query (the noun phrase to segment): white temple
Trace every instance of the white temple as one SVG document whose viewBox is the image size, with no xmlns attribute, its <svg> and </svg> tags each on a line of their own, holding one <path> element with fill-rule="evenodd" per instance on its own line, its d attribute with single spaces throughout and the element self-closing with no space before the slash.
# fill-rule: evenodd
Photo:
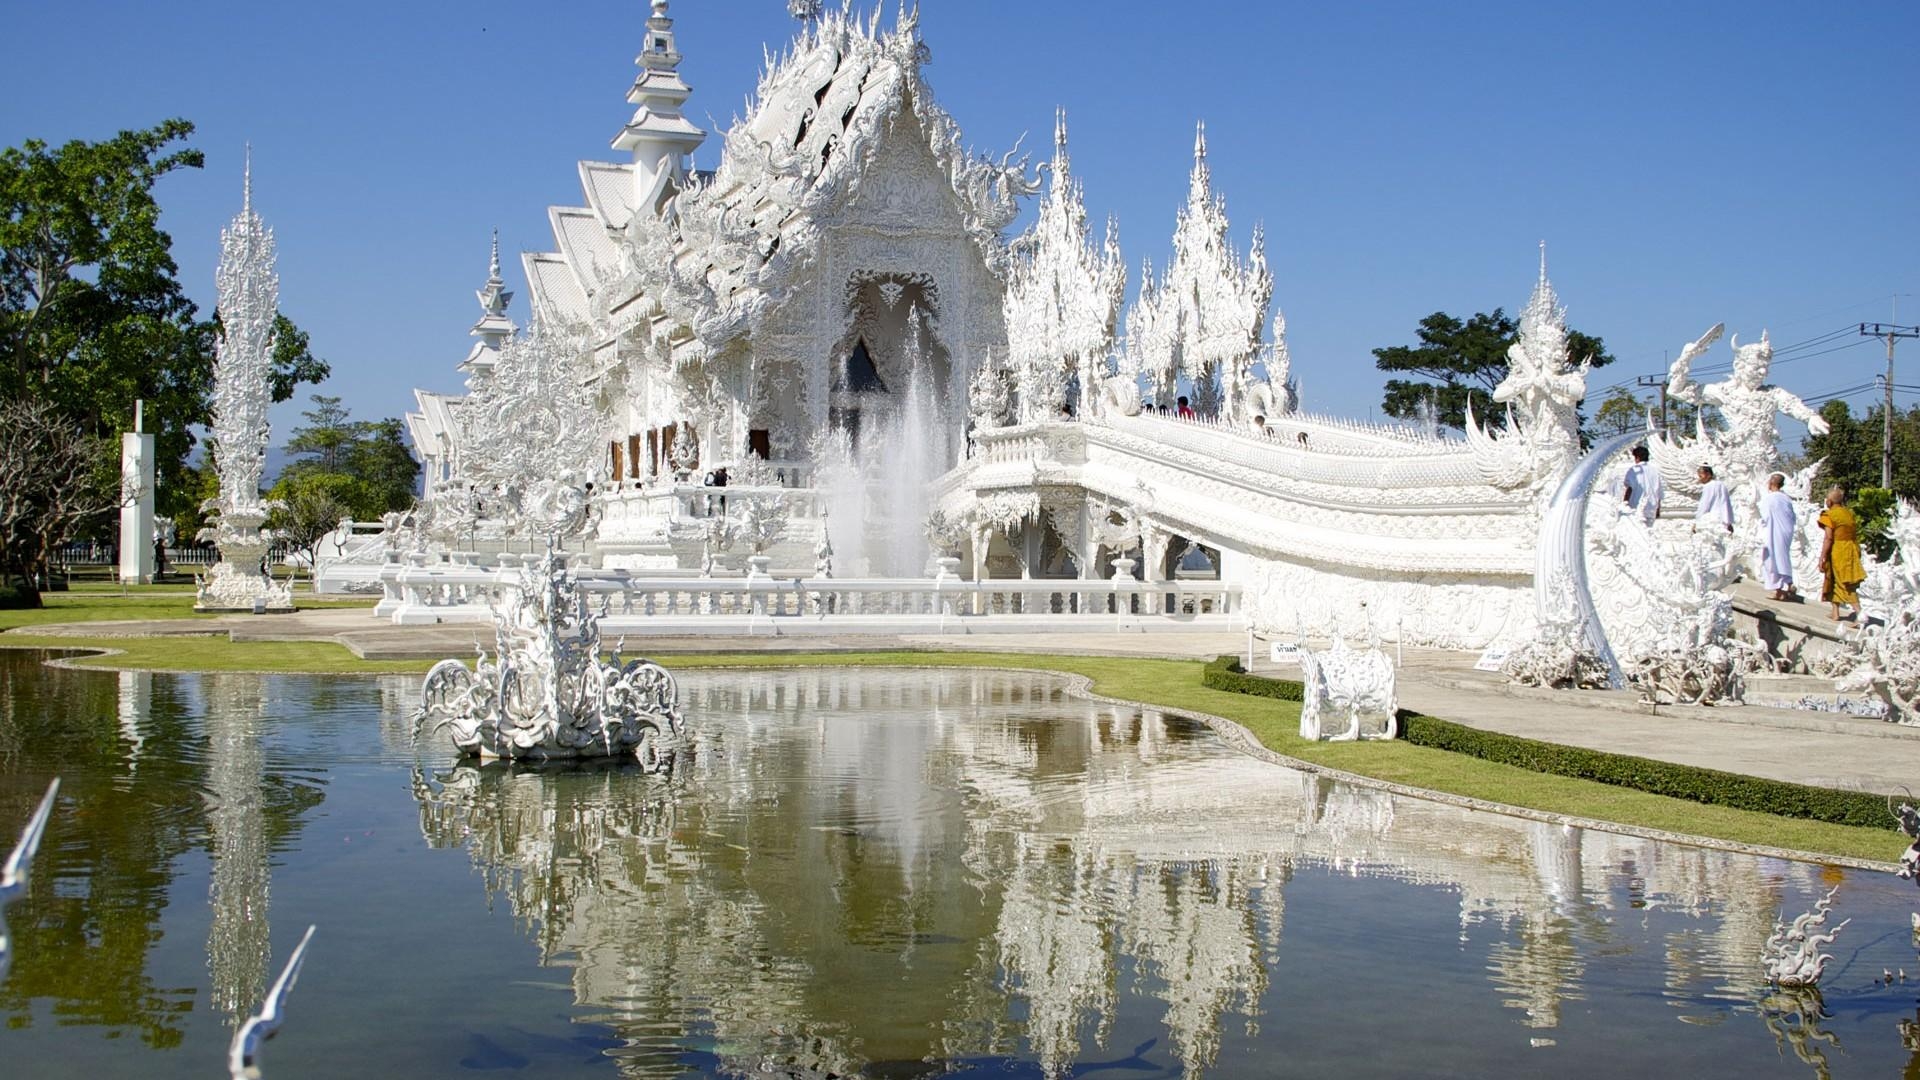
<svg viewBox="0 0 1920 1080">
<path fill-rule="evenodd" d="M 1502 397 L 1511 419 L 1467 440 L 1298 413 L 1261 234 L 1244 255 L 1230 245 L 1225 200 L 1212 189 L 1204 128 L 1197 135 L 1187 203 L 1177 214 L 1170 260 L 1143 268 L 1138 296 L 1122 316 L 1126 277 L 1115 225 L 1094 236 L 1068 159 L 1065 116 L 1057 117 L 1052 162 L 1039 166 L 970 154 L 921 73 L 929 54 L 910 11 L 896 23 L 808 9 L 796 39 L 768 64 L 746 114 L 721 135 L 717 168 L 691 172 L 687 157 L 709 137 L 682 115 L 689 97 L 666 0 L 654 0 L 629 99 L 636 111 L 611 142 L 621 160 L 580 162 L 583 205 L 550 209 L 555 250 L 522 256 L 541 366 L 570 376 L 587 405 L 556 432 L 494 406 L 491 419 L 453 398 L 421 392 L 411 431 L 428 467 L 430 517 L 482 536 L 512 534 L 508 523 L 485 523 L 488 507 L 512 501 L 489 461 L 525 455 L 524 443 L 592 437 L 591 449 L 567 468 L 594 485 L 600 517 L 591 545 L 602 568 L 685 574 L 703 565 L 696 518 L 718 506 L 713 488 L 751 455 L 766 459 L 794 514 L 782 542 L 769 550 L 776 576 L 805 577 L 828 549 L 836 577 L 926 577 L 932 556 L 953 556 L 966 579 L 1220 579 L 1255 628 L 1473 647 L 1531 632 L 1536 532 L 1542 505 L 1569 465 L 1585 372 L 1566 353 L 1563 315 L 1543 272 Z M 518 360 L 496 255 L 465 370 L 474 393 Z M 1041 195 L 1034 227 L 1009 237 L 1023 198 Z M 1177 395 L 1191 400 L 1193 418 L 1167 411 Z"/>
</svg>

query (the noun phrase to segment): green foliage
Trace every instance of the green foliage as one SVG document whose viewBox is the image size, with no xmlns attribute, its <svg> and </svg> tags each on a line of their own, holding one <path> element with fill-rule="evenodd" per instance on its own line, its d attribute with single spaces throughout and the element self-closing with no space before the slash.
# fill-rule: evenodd
<svg viewBox="0 0 1920 1080">
<path fill-rule="evenodd" d="M 159 227 L 160 209 L 153 190 L 160 179 L 177 170 L 204 166 L 203 153 L 180 144 L 194 132 L 191 122 L 171 118 L 148 130 L 123 132 L 102 142 L 69 141 L 56 149 L 37 139 L 0 151 L 0 400 L 41 399 L 103 438 L 131 428 L 135 402 L 144 400 L 148 431 L 155 434 L 158 478 L 157 511 L 174 518 L 191 511 L 198 491 L 188 463 L 195 441 L 191 428 L 208 422 L 217 321 L 203 321 L 179 284 L 169 235 Z M 328 366 L 313 357 L 305 334 L 281 315 L 273 385 L 274 401 L 288 399 L 297 384 L 325 377 Z"/>
<path fill-rule="evenodd" d="M 1587 432 L 1594 436 L 1609 436 L 1645 430 L 1649 414 L 1658 422 L 1660 415 L 1659 398 L 1657 394 L 1642 398 L 1626 385 L 1612 388 L 1597 410 Z M 1698 407 L 1681 400 L 1668 400 L 1666 408 L 1666 429 L 1691 436 L 1695 430 Z M 1709 411 L 1709 428 L 1717 426 Z"/>
<path fill-rule="evenodd" d="M 1829 434 L 1807 437 L 1804 452 L 1808 460 L 1822 460 L 1818 481 L 1820 487 L 1837 483 L 1847 490 L 1850 497 L 1881 486 L 1885 407 L 1880 402 L 1870 407 L 1863 417 L 1855 417 L 1844 400 L 1832 400 L 1822 406 L 1819 413 L 1830 424 Z M 1903 411 L 1895 410 L 1893 421 L 1893 497 L 1920 501 L 1920 405 Z M 1863 518 L 1868 516 L 1863 508 L 1859 510 Z"/>
<path fill-rule="evenodd" d="M 373 520 L 385 513 L 403 509 L 412 504 L 419 467 L 405 443 L 403 424 L 396 417 L 375 421 L 353 421 L 338 397 L 312 394 L 313 408 L 302 413 L 305 423 L 294 431 L 285 448 L 296 460 L 287 465 L 274 489 L 278 498 L 283 484 L 320 482 L 318 478 L 335 477 L 347 484 L 330 480 L 320 485 L 346 506 L 351 516 L 358 520 Z"/>
<path fill-rule="evenodd" d="M 1416 419 L 1423 403 L 1432 398 L 1441 424 L 1463 430 L 1469 400 L 1476 416 L 1484 420 L 1495 415 L 1491 394 L 1506 373 L 1508 348 L 1518 340 L 1518 322 L 1498 307 L 1491 313 L 1478 313 L 1465 321 L 1438 311 L 1422 319 L 1416 332 L 1420 342 L 1417 346 L 1389 346 L 1373 350 L 1378 370 L 1414 376 L 1418 379 L 1390 378 L 1385 385 L 1382 410 L 1390 417 Z M 1596 369 L 1614 361 L 1601 339 L 1568 329 L 1568 346 L 1575 363 L 1589 358 Z"/>
<path fill-rule="evenodd" d="M 271 511 L 266 526 L 278 533 L 293 549 L 307 554 L 310 567 L 317 546 L 341 521 L 354 516 L 353 507 L 368 505 L 372 499 L 364 481 L 355 476 L 334 472 L 307 472 L 279 478 L 269 496 L 279 504 Z"/>
<path fill-rule="evenodd" d="M 1299 681 L 1276 679 L 1248 674 L 1236 656 L 1223 655 L 1203 667 L 1201 682 L 1207 688 L 1295 702 L 1303 701 L 1304 687 Z"/>
<path fill-rule="evenodd" d="M 1859 542 L 1876 557 L 1882 560 L 1891 559 L 1897 546 L 1889 533 L 1897 500 L 1889 488 L 1867 487 L 1859 490 L 1851 505 L 1860 520 Z"/>
<path fill-rule="evenodd" d="M 1402 710 L 1402 736 L 1409 742 L 1540 773 L 1599 782 L 1701 803 L 1851 826 L 1893 828 L 1884 797 L 1859 791 L 1841 791 L 1545 742 L 1489 731 Z M 1205 666 L 1201 682 L 1209 688 L 1295 701 L 1301 700 L 1302 683 L 1247 674 L 1236 656 L 1222 656 Z"/>
<path fill-rule="evenodd" d="M 1479 729 L 1427 716 L 1412 716 L 1407 722 L 1407 738 L 1414 743 L 1553 775 L 1591 780 L 1697 802 L 1845 825 L 1893 829 L 1895 824 L 1883 796 L 1861 791 L 1841 791 L 1533 740 Z"/>
</svg>

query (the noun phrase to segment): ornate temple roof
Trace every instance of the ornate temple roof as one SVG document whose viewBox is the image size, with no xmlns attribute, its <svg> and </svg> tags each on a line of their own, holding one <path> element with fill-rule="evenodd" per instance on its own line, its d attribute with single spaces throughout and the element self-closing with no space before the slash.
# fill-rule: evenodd
<svg viewBox="0 0 1920 1080">
<path fill-rule="evenodd" d="M 719 165 L 713 172 L 668 176 L 641 159 L 649 150 L 689 148 L 705 136 L 664 116 L 660 100 L 683 101 L 665 3 L 655 3 L 640 77 L 628 98 L 641 106 L 614 145 L 635 152 L 635 165 L 581 162 L 580 175 L 588 207 L 551 210 L 558 251 L 525 258 L 537 309 L 571 319 L 598 320 L 608 336 L 641 329 L 685 363 L 752 329 L 814 257 L 821 228 L 856 196 L 874 152 L 899 118 L 910 115 L 918 135 L 949 180 L 961 218 L 991 269 L 1005 270 L 1003 230 L 1017 214 L 1017 197 L 1032 192 L 1019 167 L 970 156 L 961 145 L 957 124 L 935 104 L 919 70 L 929 55 L 917 32 L 917 14 L 905 11 L 892 31 L 880 30 L 878 12 L 864 20 L 844 11 L 810 18 L 783 55 L 769 60 L 746 116 L 728 128 Z"/>
</svg>

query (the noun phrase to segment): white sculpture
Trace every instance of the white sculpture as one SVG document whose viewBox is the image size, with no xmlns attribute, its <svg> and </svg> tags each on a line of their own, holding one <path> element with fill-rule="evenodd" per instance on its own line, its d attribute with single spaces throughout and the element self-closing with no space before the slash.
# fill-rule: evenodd
<svg viewBox="0 0 1920 1080">
<path fill-rule="evenodd" d="M 1744 695 L 1743 672 L 1758 665 L 1757 648 L 1734 639 L 1732 602 L 1727 590 L 1733 582 L 1736 551 L 1725 536 L 1712 530 L 1664 541 L 1636 515 L 1617 515 L 1592 540 L 1588 567 L 1606 597 L 1608 641 L 1627 678 L 1648 702 L 1663 704 L 1737 703 Z"/>
<path fill-rule="evenodd" d="M 266 994 L 258 1011 L 252 1015 L 237 1029 L 229 1047 L 229 1066 L 230 1080 L 260 1080 L 263 1074 L 259 1066 L 259 1053 L 263 1044 L 276 1035 L 284 1019 L 285 1004 L 296 982 L 316 927 L 310 925 L 290 955 L 282 971 Z"/>
<path fill-rule="evenodd" d="M 1828 433 L 1829 424 L 1793 393 L 1765 384 L 1774 350 L 1765 331 L 1759 342 L 1742 347 L 1736 335 L 1731 341 L 1734 355 L 1732 374 L 1724 381 L 1702 386 L 1691 379 L 1691 364 L 1719 338 L 1725 324 L 1717 324 L 1699 339 L 1685 346 L 1670 368 L 1667 396 L 1696 405 L 1713 405 L 1726 425 L 1723 433 L 1708 432 L 1702 419 L 1698 423 L 1693 444 L 1675 443 L 1661 449 L 1677 449 L 1677 453 L 1661 455 L 1678 466 L 1662 468 L 1668 483 L 1690 492 L 1698 490 L 1694 469 L 1702 463 L 1714 466 L 1717 475 L 1737 492 L 1744 486 L 1751 506 L 1776 460 L 1778 435 L 1775 414 L 1783 413 L 1805 422 L 1811 435 Z"/>
<path fill-rule="evenodd" d="M 1377 647 L 1361 650 L 1350 649 L 1338 635 L 1327 650 L 1303 652 L 1301 662 L 1304 691 L 1301 709 L 1300 736 L 1312 740 L 1347 741 L 1365 738 L 1391 740 L 1397 735 L 1396 674 L 1391 657 Z M 1345 728 L 1337 733 L 1329 733 L 1328 721 L 1344 718 Z"/>
<path fill-rule="evenodd" d="M 543 535 L 527 518 L 527 501 L 540 486 L 568 477 L 568 489 L 586 498 L 595 476 L 602 475 L 599 430 L 595 420 L 600 408 L 578 360 L 584 348 L 582 329 L 537 317 L 528 333 L 505 343 L 489 377 L 454 415 L 461 433 L 461 474 L 478 490 L 492 492 L 489 509 L 509 531 Z M 445 511 L 453 522 L 462 520 L 465 491 L 432 509 Z"/>
<path fill-rule="evenodd" d="M 1832 955 L 1820 952 L 1821 947 L 1832 943 L 1838 934 L 1851 920 L 1844 920 L 1825 933 L 1816 932 L 1825 928 L 1837 885 L 1816 902 L 1814 909 L 1794 919 L 1792 923 L 1777 922 L 1766 944 L 1761 958 L 1764 972 L 1770 983 L 1785 988 L 1816 988 Z"/>
<path fill-rule="evenodd" d="M 1883 561 L 1869 560 L 1868 579 L 1859 590 L 1864 608 L 1875 615 L 1843 637 L 1843 650 L 1827 662 L 1824 673 L 1836 676 L 1836 689 L 1848 692 L 1871 692 L 1887 704 L 1889 719 L 1909 723 L 1920 722 L 1920 510 L 1904 500 L 1897 504 L 1888 536 L 1895 542 L 1896 558 Z"/>
<path fill-rule="evenodd" d="M 538 485 L 521 507 L 524 517 L 547 537 L 547 553 L 538 566 L 524 564 L 506 601 L 494 605 L 495 648 L 491 657 L 482 646 L 472 668 L 454 658 L 439 662 L 425 676 L 415 732 L 445 729 L 461 752 L 486 758 L 538 760 L 633 755 L 648 772 L 669 769 L 682 732 L 676 682 L 664 668 L 646 659 L 622 660 L 618 651 L 601 651 L 599 625 L 558 544 L 584 531 L 593 515 L 584 488 L 563 479 Z"/>
<path fill-rule="evenodd" d="M 59 790 L 59 779 L 55 778 L 26 824 L 19 839 L 4 863 L 0 863 L 0 982 L 4 981 L 11 964 L 13 940 L 5 922 L 5 908 L 26 891 L 30 877 L 31 863 L 39 848 Z"/>
<path fill-rule="evenodd" d="M 1010 357 L 1019 382 L 1024 422 L 1054 420 L 1068 404 L 1064 394 L 1069 379 L 1077 376 L 1083 399 L 1070 404 L 1083 416 L 1098 402 L 1096 386 L 1104 372 L 1124 296 L 1127 275 L 1119 252 L 1117 227 L 1110 219 L 1104 245 L 1096 249 L 1091 240 L 1080 185 L 1070 172 L 1065 113 L 1056 114 L 1055 144 L 1049 185 L 1032 228 L 1013 243 L 1004 306 Z"/>
<path fill-rule="evenodd" d="M 1520 319 L 1517 342 L 1508 349 L 1509 371 L 1494 391 L 1493 400 L 1506 406 L 1506 432 L 1488 432 L 1468 410 L 1466 433 L 1481 472 L 1490 484 L 1509 490 L 1525 490 L 1544 500 L 1580 458 L 1578 406 L 1584 397 L 1591 357 L 1574 364 L 1567 343 L 1565 312 L 1547 276 L 1543 242 L 1538 282 Z"/>
<path fill-rule="evenodd" d="M 215 523 L 202 531 L 199 538 L 217 543 L 221 556 L 199 587 L 195 610 L 248 611 L 292 611 L 291 583 L 275 582 L 264 570 L 269 544 L 260 529 L 271 509 L 259 495 L 270 431 L 267 420 L 278 289 L 273 234 L 251 207 L 250 156 L 243 179 L 243 208 L 221 235 L 221 256 L 216 275 L 221 333 L 216 345 L 210 450 L 220 481 L 220 495 L 203 506 Z"/>
</svg>

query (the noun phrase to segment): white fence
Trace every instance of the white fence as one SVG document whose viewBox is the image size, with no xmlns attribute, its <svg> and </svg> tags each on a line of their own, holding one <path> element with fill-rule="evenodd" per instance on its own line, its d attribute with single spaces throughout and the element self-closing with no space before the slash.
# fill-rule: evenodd
<svg viewBox="0 0 1920 1080">
<path fill-rule="evenodd" d="M 717 578 L 637 576 L 627 571 L 579 569 L 576 574 L 602 620 L 602 633 L 636 635 L 1019 632 L 1023 630 L 1136 631 L 1173 629 L 1236 630 L 1244 628 L 1238 586 L 1212 582 L 1146 582 L 1131 578 L 972 581 L 950 576 L 921 579 L 782 578 L 765 575 Z M 519 566 L 537 556 L 503 556 L 499 566 L 481 566 L 456 556 L 444 563 L 416 553 L 384 566 L 380 575 L 383 597 L 374 614 L 399 624 L 478 623 L 491 620 L 492 605 L 507 603 L 517 590 Z"/>
</svg>

